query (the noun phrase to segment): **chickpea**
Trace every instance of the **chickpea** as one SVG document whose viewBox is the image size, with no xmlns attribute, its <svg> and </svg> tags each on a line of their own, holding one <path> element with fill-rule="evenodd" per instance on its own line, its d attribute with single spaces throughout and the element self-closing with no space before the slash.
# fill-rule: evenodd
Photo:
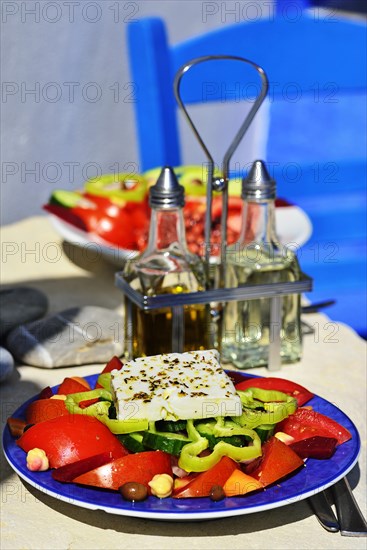
<svg viewBox="0 0 367 550">
<path fill-rule="evenodd" d="M 136 482 L 128 482 L 119 487 L 120 493 L 124 499 L 132 502 L 137 501 L 142 501 L 146 499 L 148 494 L 148 490 L 146 486 L 140 483 Z"/>
<path fill-rule="evenodd" d="M 148 484 L 150 487 L 153 495 L 159 498 L 166 498 L 172 494 L 173 486 L 173 479 L 170 475 L 166 474 L 156 474 Z"/>
<path fill-rule="evenodd" d="M 31 471 L 45 471 L 49 469 L 49 461 L 47 456 L 44 450 L 37 448 L 32 448 L 27 454 L 26 460 L 27 464 L 27 468 Z"/>
</svg>

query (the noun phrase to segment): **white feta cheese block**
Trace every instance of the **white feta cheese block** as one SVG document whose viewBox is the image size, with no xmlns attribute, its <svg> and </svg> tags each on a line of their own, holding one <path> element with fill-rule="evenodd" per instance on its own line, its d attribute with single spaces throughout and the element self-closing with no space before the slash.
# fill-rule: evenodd
<svg viewBox="0 0 367 550">
<path fill-rule="evenodd" d="M 146 419 L 150 421 L 188 419 L 199 419 L 220 416 L 241 416 L 242 408 L 240 399 L 231 380 L 224 371 L 219 362 L 219 353 L 215 350 L 207 350 L 182 353 L 173 353 L 141 358 L 126 363 L 121 370 L 115 370 L 111 372 L 111 389 L 114 395 L 118 420 L 139 419 Z"/>
</svg>

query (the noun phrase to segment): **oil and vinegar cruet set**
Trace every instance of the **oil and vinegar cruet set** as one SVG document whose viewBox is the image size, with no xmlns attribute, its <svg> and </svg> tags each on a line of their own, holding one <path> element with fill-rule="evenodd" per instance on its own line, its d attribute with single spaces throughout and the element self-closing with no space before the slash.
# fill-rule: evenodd
<svg viewBox="0 0 367 550">
<path fill-rule="evenodd" d="M 148 245 L 139 256 L 127 261 L 122 271 L 116 274 L 116 285 L 124 292 L 125 306 L 125 356 L 130 359 L 158 354 L 216 348 L 220 351 L 222 361 L 233 364 L 238 369 L 266 366 L 271 371 L 279 370 L 282 363 L 293 363 L 300 359 L 302 350 L 300 294 L 312 290 L 312 279 L 302 273 L 296 256 L 290 249 L 279 243 L 276 232 L 275 219 L 276 182 L 270 177 L 264 161 L 256 160 L 242 183 L 242 225 L 238 241 L 227 246 L 228 184 L 230 160 L 268 92 L 268 79 L 263 69 L 251 61 L 237 56 L 218 55 L 197 58 L 184 65 L 175 75 L 174 88 L 176 99 L 207 158 L 205 245 L 203 258 L 191 253 L 187 247 L 183 214 L 184 188 L 179 183 L 171 166 L 163 167 L 156 183 L 150 188 L 149 199 L 151 215 Z M 214 161 L 188 113 L 180 94 L 181 79 L 193 66 L 214 60 L 232 60 L 248 64 L 258 71 L 263 86 L 245 120 L 223 158 L 221 177 L 214 177 Z M 221 193 L 222 200 L 220 256 L 218 262 L 211 256 L 212 199 L 214 191 Z"/>
</svg>

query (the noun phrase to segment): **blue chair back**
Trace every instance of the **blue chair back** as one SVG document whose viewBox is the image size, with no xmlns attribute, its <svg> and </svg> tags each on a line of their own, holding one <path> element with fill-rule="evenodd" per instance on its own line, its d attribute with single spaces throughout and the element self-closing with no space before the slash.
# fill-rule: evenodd
<svg viewBox="0 0 367 550">
<path fill-rule="evenodd" d="M 173 91 L 173 81 L 176 71 L 189 60 L 204 55 L 237 55 L 251 60 L 263 67 L 269 78 L 270 123 L 268 135 L 266 160 L 277 182 L 279 196 L 285 197 L 306 210 L 313 224 L 313 237 L 300 251 L 300 261 L 304 270 L 314 277 L 316 285 L 311 300 L 336 297 L 338 303 L 329 313 L 334 319 L 348 322 L 363 335 L 367 334 L 365 309 L 365 266 L 366 209 L 365 202 L 366 165 L 366 22 L 336 17 L 335 12 L 311 11 L 282 12 L 279 1 L 279 13 L 273 18 L 228 25 L 178 44 L 170 46 L 164 22 L 157 17 L 138 20 L 128 25 L 128 47 L 132 78 L 137 88 L 136 119 L 141 171 L 166 164 L 176 166 L 182 163 L 177 118 L 177 106 Z M 184 103 L 219 102 L 226 100 L 239 101 L 244 93 L 248 98 L 259 84 L 254 73 L 248 76 L 253 87 L 239 88 L 238 64 L 213 61 L 190 73 L 190 86 L 182 87 Z M 360 308 L 351 308 L 346 295 L 359 302 Z"/>
</svg>

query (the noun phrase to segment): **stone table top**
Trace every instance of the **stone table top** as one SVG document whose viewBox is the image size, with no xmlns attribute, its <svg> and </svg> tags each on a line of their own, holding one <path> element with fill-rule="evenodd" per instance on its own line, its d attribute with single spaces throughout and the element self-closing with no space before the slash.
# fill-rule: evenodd
<svg viewBox="0 0 367 550">
<path fill-rule="evenodd" d="M 12 470 L 1 453 L 1 549 L 117 549 L 122 548 L 175 549 L 227 549 L 259 548 L 336 549 L 366 549 L 366 538 L 351 539 L 327 532 L 322 528 L 305 500 L 284 507 L 248 515 L 196 522 L 161 522 L 147 519 L 133 518 L 84 509 L 44 494 L 21 480 Z M 121 293 L 114 287 L 115 268 L 96 255 L 72 245 L 63 243 L 46 218 L 34 217 L 2 228 L 2 284 L 34 286 L 47 294 L 51 313 L 72 305 L 97 305 L 120 311 L 122 307 Z M 352 419 L 360 433 L 363 446 L 358 463 L 347 476 L 362 511 L 366 516 L 366 344 L 350 327 L 331 321 L 322 314 L 307 315 L 307 321 L 315 328 L 315 333 L 304 337 L 304 355 L 299 363 L 283 367 L 277 375 L 298 382 L 336 405 Z M 11 380 L 0 385 L 2 409 L 1 419 L 3 425 L 15 409 L 45 386 L 59 383 L 67 375 L 83 376 L 100 372 L 101 365 L 93 365 L 52 369 L 42 369 L 18 364 Z M 266 368 L 252 369 L 253 374 L 267 375 Z"/>
</svg>

